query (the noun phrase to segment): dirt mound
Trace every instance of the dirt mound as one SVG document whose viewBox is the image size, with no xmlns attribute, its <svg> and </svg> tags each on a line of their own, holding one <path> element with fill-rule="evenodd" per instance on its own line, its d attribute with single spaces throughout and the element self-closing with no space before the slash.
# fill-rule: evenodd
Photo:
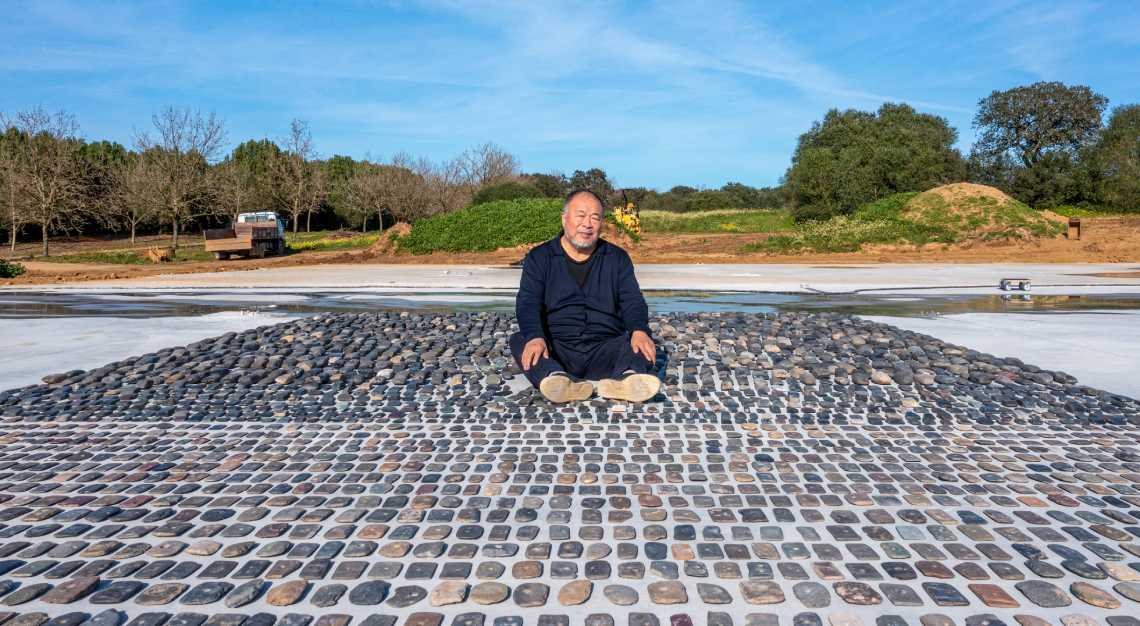
<svg viewBox="0 0 1140 626">
<path fill-rule="evenodd" d="M 914 201 L 925 195 L 932 195 L 937 196 L 952 204 L 978 197 L 990 198 L 1001 204 L 1012 201 L 1012 198 L 997 188 L 973 183 L 954 183 L 933 188 L 917 196 Z"/>
<path fill-rule="evenodd" d="M 1057 237 L 1061 229 L 1060 216 L 1046 215 L 1027 206 L 994 187 L 970 183 L 955 183 L 934 188 L 913 197 L 903 206 L 902 215 L 905 219 L 924 225 L 948 230 L 956 234 L 959 246 L 981 241 L 1026 240 Z"/>
<path fill-rule="evenodd" d="M 384 231 L 376 242 L 369 247 L 368 254 L 374 256 L 394 256 L 397 252 L 397 247 L 396 238 L 406 236 L 411 232 L 412 228 L 410 224 L 403 222 L 398 222 Z"/>
</svg>

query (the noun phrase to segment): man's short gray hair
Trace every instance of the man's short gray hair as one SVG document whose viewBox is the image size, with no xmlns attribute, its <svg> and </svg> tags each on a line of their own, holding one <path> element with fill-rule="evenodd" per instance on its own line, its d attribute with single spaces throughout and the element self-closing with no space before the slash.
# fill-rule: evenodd
<svg viewBox="0 0 1140 626">
<path fill-rule="evenodd" d="M 569 192 L 564 201 L 562 212 L 564 214 L 566 213 L 569 203 L 578 196 L 584 194 L 591 196 L 599 205 L 602 209 L 603 216 L 605 212 L 605 204 L 599 195 L 592 190 L 582 188 L 584 189 L 575 189 Z"/>
</svg>

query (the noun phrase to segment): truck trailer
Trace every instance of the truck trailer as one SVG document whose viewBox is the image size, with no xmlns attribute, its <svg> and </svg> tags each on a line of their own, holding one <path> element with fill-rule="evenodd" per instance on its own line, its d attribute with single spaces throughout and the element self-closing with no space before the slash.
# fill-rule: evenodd
<svg viewBox="0 0 1140 626">
<path fill-rule="evenodd" d="M 210 229 L 204 230 L 204 244 L 207 252 L 212 252 L 217 260 L 224 260 L 236 255 L 259 258 L 271 255 L 280 255 L 285 253 L 285 221 L 276 212 L 268 211 L 240 213 L 231 228 Z"/>
</svg>

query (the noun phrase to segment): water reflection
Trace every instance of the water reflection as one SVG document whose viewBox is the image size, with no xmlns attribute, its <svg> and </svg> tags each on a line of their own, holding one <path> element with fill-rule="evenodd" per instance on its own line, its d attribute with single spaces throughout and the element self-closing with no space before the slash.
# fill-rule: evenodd
<svg viewBox="0 0 1140 626">
<path fill-rule="evenodd" d="M 360 312 L 386 310 L 402 310 L 432 312 L 469 311 L 513 311 L 513 291 L 444 292 L 384 292 L 338 291 L 306 292 L 270 291 L 244 292 L 207 290 L 192 292 L 119 292 L 114 293 L 30 292 L 0 294 L 0 318 L 105 317 L 148 318 L 170 316 L 194 316 L 223 312 L 272 312 L 295 317 L 324 312 Z M 973 312 L 1010 313 L 1107 311 L 1140 309 L 1140 296 L 1133 294 L 1058 295 L 1003 294 L 981 295 L 922 295 L 800 294 L 650 290 L 645 293 L 652 312 L 726 312 L 826 311 L 865 315 L 928 316 Z"/>
</svg>

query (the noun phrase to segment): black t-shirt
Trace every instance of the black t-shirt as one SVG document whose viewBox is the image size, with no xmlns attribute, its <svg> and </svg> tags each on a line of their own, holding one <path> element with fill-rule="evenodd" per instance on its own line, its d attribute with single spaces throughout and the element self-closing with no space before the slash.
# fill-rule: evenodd
<svg viewBox="0 0 1140 626">
<path fill-rule="evenodd" d="M 576 281 L 579 287 L 584 287 L 594 260 L 597 255 L 595 254 L 597 247 L 586 260 L 579 262 L 572 259 L 568 254 L 564 255 L 567 263 L 567 268 L 570 274 Z"/>
</svg>

